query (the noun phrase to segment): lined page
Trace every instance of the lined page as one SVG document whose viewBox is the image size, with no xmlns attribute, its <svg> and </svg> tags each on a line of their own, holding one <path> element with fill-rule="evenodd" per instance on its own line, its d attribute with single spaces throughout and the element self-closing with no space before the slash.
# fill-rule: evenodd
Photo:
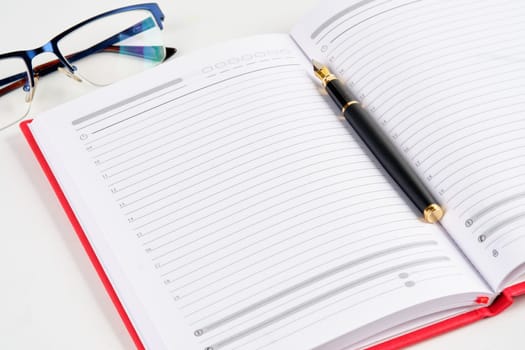
<svg viewBox="0 0 525 350">
<path fill-rule="evenodd" d="M 327 4 L 293 33 L 311 57 L 323 57 L 358 95 L 448 210 L 443 224 L 495 287 L 499 287 L 503 279 L 525 261 L 522 253 L 525 249 L 525 214 L 522 208 L 525 203 L 525 117 L 525 49 L 523 38 L 525 34 L 525 4 L 520 1 L 365 0 L 349 2 L 335 1 Z"/>
<path fill-rule="evenodd" d="M 368 323 L 408 307 L 450 295 L 463 294 L 458 301 L 464 306 L 473 305 L 476 294 L 489 292 L 439 228 L 421 223 L 340 121 L 304 67 L 308 64 L 286 34 L 239 41 L 167 64 L 135 80 L 115 86 L 35 120 L 33 129 L 94 245 L 122 295 L 133 294 L 144 310 L 136 311 L 136 305 L 126 304 L 140 330 L 148 323 L 159 335 L 141 334 L 154 349 L 305 349 L 320 345 Z M 120 268 L 119 275 L 114 273 L 115 264 Z M 127 279 L 118 280 L 123 270 Z"/>
</svg>

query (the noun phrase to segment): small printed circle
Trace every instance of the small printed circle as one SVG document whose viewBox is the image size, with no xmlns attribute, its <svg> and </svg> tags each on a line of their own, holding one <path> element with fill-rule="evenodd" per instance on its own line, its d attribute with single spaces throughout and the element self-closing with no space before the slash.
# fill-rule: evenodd
<svg viewBox="0 0 525 350">
<path fill-rule="evenodd" d="M 486 235 L 480 235 L 478 238 L 479 242 L 482 243 L 485 241 L 486 241 L 487 238 Z"/>
<path fill-rule="evenodd" d="M 327 45 L 323 45 L 321 48 L 321 52 L 323 52 L 323 53 L 327 51 L 328 50 L 328 46 Z"/>
<path fill-rule="evenodd" d="M 83 140 L 87 140 L 88 136 L 87 134 L 81 134 L 80 136 L 80 140 L 85 141 Z"/>
<path fill-rule="evenodd" d="M 400 280 L 401 279 L 407 279 L 409 276 L 409 274 L 405 272 L 401 273 L 399 275 Z"/>
<path fill-rule="evenodd" d="M 407 281 L 406 283 L 405 281 L 405 286 L 409 288 L 414 287 L 416 283 L 413 281 Z"/>
<path fill-rule="evenodd" d="M 204 333 L 202 329 L 199 329 L 195 331 L 194 334 L 194 335 L 198 337 L 203 335 L 203 333 Z"/>
<path fill-rule="evenodd" d="M 496 258 L 499 256 L 499 251 L 495 249 L 492 251 L 492 254 L 495 259 Z"/>
<path fill-rule="evenodd" d="M 472 226 L 474 222 L 472 219 L 469 219 L 465 221 L 465 225 L 467 228 Z"/>
</svg>

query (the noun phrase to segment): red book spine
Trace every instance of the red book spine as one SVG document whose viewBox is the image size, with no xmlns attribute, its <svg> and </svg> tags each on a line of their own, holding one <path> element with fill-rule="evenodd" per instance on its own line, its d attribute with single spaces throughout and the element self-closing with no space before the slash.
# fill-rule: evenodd
<svg viewBox="0 0 525 350">
<path fill-rule="evenodd" d="M 514 298 L 525 294 L 525 282 L 522 282 L 506 289 L 494 300 L 492 304 L 486 307 L 474 310 L 451 318 L 412 332 L 392 339 L 377 345 L 368 348 L 368 350 L 391 350 L 403 348 L 425 340 L 465 326 L 485 318 L 496 316 L 512 305 Z"/>
</svg>

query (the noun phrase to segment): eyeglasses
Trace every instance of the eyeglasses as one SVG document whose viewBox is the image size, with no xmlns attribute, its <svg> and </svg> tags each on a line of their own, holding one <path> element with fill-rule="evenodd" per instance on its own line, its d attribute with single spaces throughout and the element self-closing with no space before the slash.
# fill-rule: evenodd
<svg viewBox="0 0 525 350">
<path fill-rule="evenodd" d="M 157 4 L 149 3 L 128 6 L 103 13 L 82 22 L 56 36 L 43 46 L 32 50 L 10 52 L 0 55 L 0 131 L 18 122 L 28 114 L 38 79 L 55 71 L 60 71 L 76 81 L 86 81 L 97 86 L 107 85 L 125 77 L 159 64 L 175 54 L 176 49 L 163 46 L 162 34 L 164 15 Z M 54 54 L 58 59 L 33 67 L 32 62 L 37 55 L 48 52 Z"/>
</svg>

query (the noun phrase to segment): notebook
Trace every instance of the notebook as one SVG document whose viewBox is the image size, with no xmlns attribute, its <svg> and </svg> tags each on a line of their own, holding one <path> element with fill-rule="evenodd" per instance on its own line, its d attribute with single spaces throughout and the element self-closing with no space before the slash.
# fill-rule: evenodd
<svg viewBox="0 0 525 350">
<path fill-rule="evenodd" d="M 524 172 L 525 124 L 525 48 L 523 44 L 525 5 L 518 1 L 361 1 L 325 1 L 288 34 L 267 34 L 227 42 L 185 56 L 41 114 L 21 127 L 139 349 L 233 350 L 238 349 L 396 349 L 501 312 L 512 303 L 513 298 L 525 292 Z M 311 58 L 328 64 L 358 97 L 447 210 L 441 226 L 425 224 L 336 111 L 312 74 Z"/>
</svg>

